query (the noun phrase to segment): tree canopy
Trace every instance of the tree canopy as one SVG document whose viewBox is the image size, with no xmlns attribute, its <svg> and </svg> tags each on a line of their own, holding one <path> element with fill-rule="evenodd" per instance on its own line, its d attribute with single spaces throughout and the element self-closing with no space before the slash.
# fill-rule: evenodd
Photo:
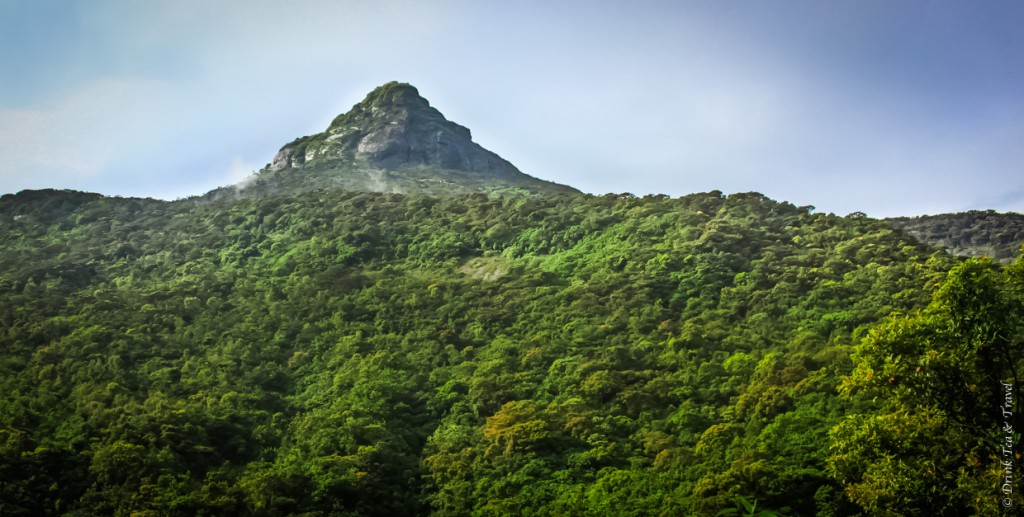
<svg viewBox="0 0 1024 517">
<path fill-rule="evenodd" d="M 0 514 L 279 515 L 715 515 L 742 502 L 783 515 L 914 514 L 987 515 L 1001 503 L 999 458 L 1004 417 L 999 406 L 1020 362 L 1022 262 L 1004 268 L 985 260 L 958 261 L 875 219 L 824 214 L 755 194 L 706 193 L 683 196 L 582 195 L 437 197 L 325 190 L 289 196 L 218 202 L 125 199 L 62 191 L 25 192 L 0 201 Z"/>
</svg>

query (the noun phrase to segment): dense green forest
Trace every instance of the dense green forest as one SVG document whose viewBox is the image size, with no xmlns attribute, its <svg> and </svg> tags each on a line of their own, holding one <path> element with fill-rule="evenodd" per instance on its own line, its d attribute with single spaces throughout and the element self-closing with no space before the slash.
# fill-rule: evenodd
<svg viewBox="0 0 1024 517">
<path fill-rule="evenodd" d="M 0 515 L 716 515 L 749 501 L 781 515 L 996 515 L 1021 509 L 1018 377 L 1024 296 L 1024 260 L 1004 267 L 985 259 L 960 260 L 921 244 L 882 220 L 824 214 L 754 194 L 707 193 L 684 196 L 581 195 L 436 197 L 333 190 L 227 202 L 140 200 L 58 191 L 23 192 L 0 200 Z M 1013 495 L 1002 493 L 1005 473 Z"/>
</svg>

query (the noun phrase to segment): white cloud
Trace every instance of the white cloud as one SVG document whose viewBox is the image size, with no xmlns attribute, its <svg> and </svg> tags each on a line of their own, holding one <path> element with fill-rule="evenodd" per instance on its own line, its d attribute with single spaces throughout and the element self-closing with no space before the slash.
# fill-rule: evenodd
<svg viewBox="0 0 1024 517">
<path fill-rule="evenodd" d="M 228 169 L 226 181 L 228 185 L 236 185 L 240 187 L 246 186 L 255 179 L 255 172 L 258 167 L 245 161 L 242 157 L 236 155 L 233 159 Z"/>
<path fill-rule="evenodd" d="M 102 162 L 95 150 L 84 149 L 81 145 L 68 145 L 67 141 L 61 141 L 58 131 L 61 125 L 59 121 L 64 117 L 57 111 L 0 109 L 0 155 L 4 156 L 4 160 L 0 162 L 0 178 L 9 181 L 28 170 L 49 169 L 69 177 L 86 177 L 97 170 Z"/>
<path fill-rule="evenodd" d="M 151 81 L 128 81 L 107 79 L 94 82 L 67 96 L 43 106 L 32 109 L 0 109 L 0 180 L 6 189 L 15 190 L 46 187 L 75 188 L 102 172 L 105 166 L 120 153 L 131 149 L 145 139 L 144 133 L 150 130 L 149 121 L 155 111 L 159 111 L 159 94 L 163 86 Z"/>
</svg>

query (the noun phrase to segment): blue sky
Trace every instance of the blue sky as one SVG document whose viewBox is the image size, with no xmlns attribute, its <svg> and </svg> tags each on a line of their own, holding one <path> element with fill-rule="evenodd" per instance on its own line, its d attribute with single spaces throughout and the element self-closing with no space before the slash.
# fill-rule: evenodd
<svg viewBox="0 0 1024 517">
<path fill-rule="evenodd" d="M 1015 0 L 955 1 L 892 0 L 821 1 L 523 2 L 325 0 L 292 2 L 256 0 L 92 1 L 3 0 L 0 4 L 0 194 L 28 188 L 71 188 L 117 195 L 175 199 L 238 181 L 269 162 L 279 147 L 298 136 L 319 132 L 376 86 L 392 80 L 412 83 L 448 118 L 472 129 L 475 140 L 530 174 L 595 193 L 616 192 L 683 194 L 717 189 L 726 192 L 760 191 L 770 197 L 841 214 L 859 210 L 878 217 L 989 208 L 1024 211 L 1024 3 Z"/>
</svg>

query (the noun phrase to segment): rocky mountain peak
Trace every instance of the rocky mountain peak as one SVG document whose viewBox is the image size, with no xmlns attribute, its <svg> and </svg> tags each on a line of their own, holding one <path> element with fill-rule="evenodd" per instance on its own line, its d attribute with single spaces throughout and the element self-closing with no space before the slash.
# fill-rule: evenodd
<svg viewBox="0 0 1024 517">
<path fill-rule="evenodd" d="M 434 193 L 472 191 L 577 192 L 572 188 L 543 181 L 524 174 L 503 158 L 473 142 L 469 129 L 447 119 L 423 97 L 415 87 L 406 83 L 390 82 L 376 88 L 347 112 L 336 117 L 324 132 L 299 138 L 284 146 L 261 173 L 257 183 L 276 185 L 286 190 L 294 189 L 283 185 L 300 185 L 302 189 L 314 186 L 337 186 L 357 190 Z"/>
<path fill-rule="evenodd" d="M 469 129 L 448 120 L 422 97 L 416 88 L 406 83 L 390 82 L 375 89 L 349 111 L 335 118 L 324 133 L 301 138 L 283 147 L 269 168 L 274 171 L 301 165 L 319 158 L 333 158 L 346 157 L 367 162 L 374 167 L 393 169 L 408 165 L 425 165 L 465 171 L 486 172 L 503 175 L 518 172 L 511 164 L 473 142 Z"/>
</svg>

